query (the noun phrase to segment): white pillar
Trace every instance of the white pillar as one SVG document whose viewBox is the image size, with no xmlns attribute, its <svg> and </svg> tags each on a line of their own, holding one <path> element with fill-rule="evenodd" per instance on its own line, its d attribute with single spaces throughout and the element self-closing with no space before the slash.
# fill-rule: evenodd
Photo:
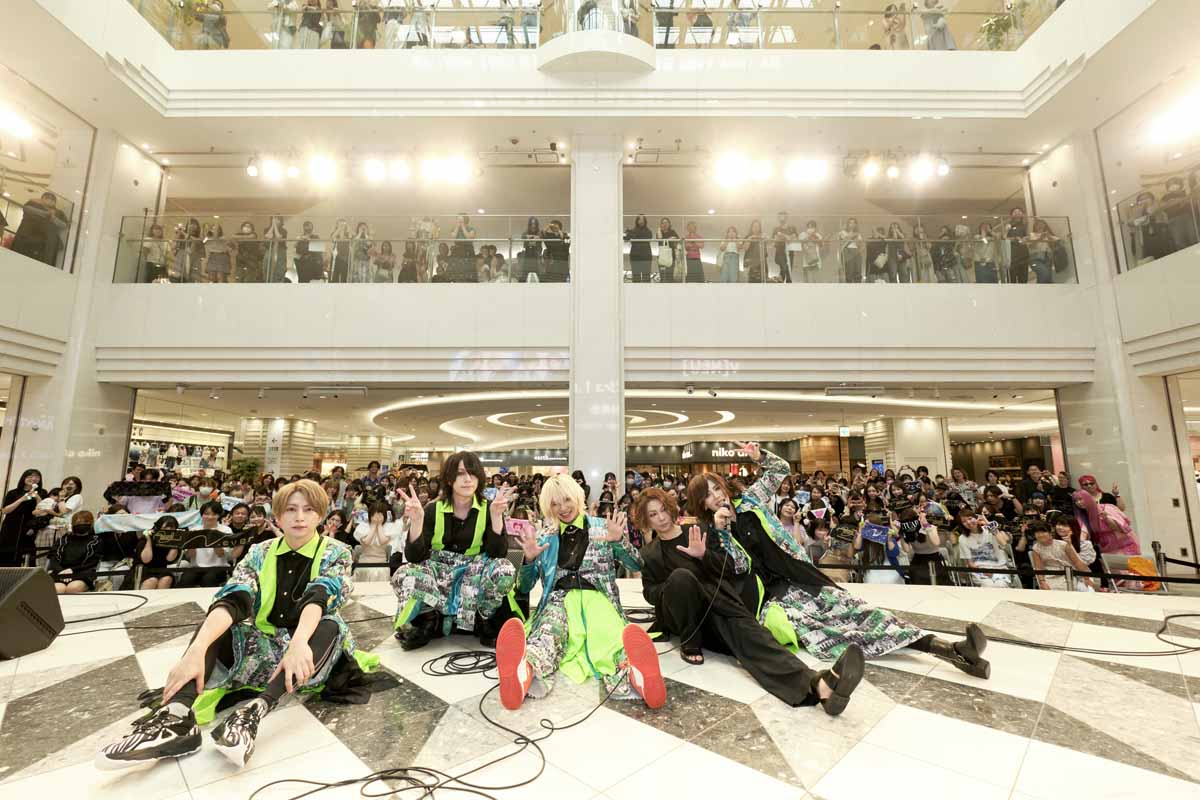
<svg viewBox="0 0 1200 800">
<path fill-rule="evenodd" d="M 1178 556 L 1182 549 L 1196 554 L 1188 513 L 1189 505 L 1183 493 L 1194 490 L 1190 480 L 1180 481 L 1181 461 L 1173 428 L 1168 384 L 1160 378 L 1141 378 L 1135 374 L 1125 353 L 1114 283 L 1117 275 L 1098 151 L 1091 131 L 1079 131 L 1030 170 L 1030 184 L 1037 215 L 1070 218 L 1079 280 L 1083 290 L 1080 303 L 1070 311 L 1094 331 L 1096 345 L 1095 382 L 1064 387 L 1056 391 L 1064 457 L 1076 488 L 1079 475 L 1094 474 L 1106 491 L 1117 482 L 1145 554 L 1150 554 L 1150 541 L 1161 540 L 1169 555 Z M 1190 459 L 1187 459 L 1187 476 L 1191 475 Z"/>
<path fill-rule="evenodd" d="M 625 437 L 623 395 L 623 319 L 621 255 L 622 185 L 622 140 L 616 136 L 576 136 L 571 143 L 572 173 L 572 232 L 569 424 L 570 468 L 582 470 L 591 486 L 599 486 L 606 471 L 622 472 L 624 464 Z"/>
</svg>

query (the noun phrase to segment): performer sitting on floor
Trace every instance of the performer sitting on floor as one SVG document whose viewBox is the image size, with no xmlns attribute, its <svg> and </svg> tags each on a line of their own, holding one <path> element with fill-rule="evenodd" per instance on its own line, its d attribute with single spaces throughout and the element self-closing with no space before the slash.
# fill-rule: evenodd
<svg viewBox="0 0 1200 800">
<path fill-rule="evenodd" d="M 649 539 L 651 530 L 655 537 L 642 548 L 643 597 L 656 608 L 656 627 L 681 637 L 680 656 L 689 664 L 703 664 L 703 647 L 734 655 L 764 688 L 791 706 L 821 705 L 828 715 L 840 715 L 863 674 L 863 653 L 855 646 L 846 647 L 833 669 L 817 674 L 791 653 L 760 624 L 756 615 L 763 596 L 763 585 L 748 556 L 732 538 L 728 529 L 735 515 L 731 508 L 718 509 L 703 531 L 698 525 L 690 525 L 686 536 L 676 521 L 679 510 L 673 498 L 659 488 L 645 489 L 635 509 L 635 521 Z"/>
<path fill-rule="evenodd" d="M 692 478 L 688 486 L 688 508 L 706 522 L 731 501 L 737 513 L 732 533 L 764 584 L 766 599 L 760 607 L 759 618 L 778 641 L 796 652 L 801 646 L 821 660 L 836 660 L 851 644 L 860 647 L 865 659 L 874 659 L 904 647 L 927 652 L 969 674 L 986 679 L 990 674 L 990 664 L 981 657 L 988 642 L 978 625 L 966 625 L 966 640 L 954 643 L 924 633 L 915 627 L 847 592 L 813 565 L 806 551 L 787 532 L 771 509 L 771 501 L 790 467 L 787 462 L 754 444 L 743 445 L 746 454 L 760 463 L 760 479 L 736 496 L 719 474 L 705 473 Z"/>
<path fill-rule="evenodd" d="M 483 498 L 487 477 L 476 454 L 463 450 L 448 457 L 441 471 L 441 492 L 438 500 L 422 506 L 415 493 L 397 489 L 406 504 L 404 513 L 410 522 L 405 554 L 406 564 L 395 571 L 391 581 L 399 602 L 394 624 L 403 650 L 413 650 L 425 645 L 434 637 L 451 634 L 455 626 L 466 631 L 476 631 L 485 647 L 495 645 L 495 614 L 507 614 L 517 570 L 509 559 L 504 517 L 512 490 L 509 486 L 500 488 L 491 502 Z"/>
<path fill-rule="evenodd" d="M 328 507 L 328 497 L 316 482 L 304 479 L 278 488 L 271 504 L 284 536 L 252 546 L 215 599 L 184 655 L 170 671 L 159 708 L 134 723 L 131 734 L 99 751 L 95 763 L 100 769 L 116 770 L 195 752 L 202 746 L 199 725 L 210 722 L 223 695 L 238 690 L 262 691 L 259 696 L 237 707 L 210 734 L 219 751 L 240 767 L 251 757 L 259 724 L 285 694 L 304 688 L 329 696 L 339 689 L 351 702 L 366 702 L 362 697 L 344 694 L 357 669 L 372 671 L 378 664 L 378 657 L 356 650 L 353 637 L 338 611 L 351 597 L 351 553 L 344 545 L 316 533 Z"/>
<path fill-rule="evenodd" d="M 501 702 L 507 709 L 519 709 L 526 694 L 541 698 L 551 691 L 554 672 L 559 671 L 578 684 L 594 676 L 613 697 L 632 697 L 627 688 L 622 695 L 618 687 L 628 674 L 630 687 L 651 708 L 662 707 L 667 697 L 654 644 L 644 630 L 625 621 L 616 583 L 616 561 L 635 573 L 641 569 L 641 559 L 629 543 L 623 512 L 606 519 L 586 516 L 584 490 L 567 474 L 557 474 L 545 481 L 538 502 L 549 529 L 539 536 L 531 530 L 518 535 L 525 558 L 520 577 L 520 591 L 530 591 L 540 579 L 543 594 L 527 630 L 519 619 L 509 619 L 500 631 L 496 650 Z"/>
</svg>

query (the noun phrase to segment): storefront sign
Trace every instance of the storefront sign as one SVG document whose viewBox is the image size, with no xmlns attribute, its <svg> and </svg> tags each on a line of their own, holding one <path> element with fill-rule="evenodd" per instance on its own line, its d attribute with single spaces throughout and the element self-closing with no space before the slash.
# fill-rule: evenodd
<svg viewBox="0 0 1200 800">
<path fill-rule="evenodd" d="M 564 465 L 568 464 L 569 454 L 567 450 L 559 449 L 538 450 L 520 449 L 507 452 L 480 452 L 476 454 L 485 467 L 499 467 Z"/>
</svg>

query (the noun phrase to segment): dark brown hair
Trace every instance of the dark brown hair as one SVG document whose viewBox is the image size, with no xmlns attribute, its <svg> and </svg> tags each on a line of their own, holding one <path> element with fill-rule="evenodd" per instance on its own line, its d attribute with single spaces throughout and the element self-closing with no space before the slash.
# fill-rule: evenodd
<svg viewBox="0 0 1200 800">
<path fill-rule="evenodd" d="M 674 520 L 679 517 L 679 505 L 666 491 L 656 487 L 650 487 L 642 492 L 632 509 L 632 515 L 635 526 L 646 534 L 652 529 L 648 519 L 648 504 L 652 501 L 660 501 Z"/>
<path fill-rule="evenodd" d="M 448 503 L 451 499 L 453 485 L 457 476 L 460 463 L 478 480 L 475 493 L 476 501 L 480 503 L 484 501 L 483 491 L 488 481 L 483 467 L 477 455 L 470 451 L 459 451 L 450 456 L 445 462 L 440 473 L 440 489 L 438 499 Z"/>
</svg>

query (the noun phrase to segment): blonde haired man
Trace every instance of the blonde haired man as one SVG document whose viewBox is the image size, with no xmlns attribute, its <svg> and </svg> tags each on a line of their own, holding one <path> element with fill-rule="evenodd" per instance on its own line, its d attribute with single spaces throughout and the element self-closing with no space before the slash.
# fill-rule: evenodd
<svg viewBox="0 0 1200 800">
<path fill-rule="evenodd" d="M 198 751 L 202 743 L 199 726 L 212 720 L 217 704 L 226 693 L 264 686 L 259 696 L 235 708 L 210 734 L 220 752 L 241 768 L 252 754 L 260 723 L 286 693 L 323 686 L 335 670 L 374 670 L 379 658 L 356 650 L 353 638 L 338 610 L 351 598 L 351 553 L 346 546 L 316 532 L 328 509 L 328 497 L 319 484 L 308 479 L 281 486 L 273 495 L 272 510 L 283 535 L 252 546 L 219 592 L 186 651 L 169 673 L 158 708 L 134 723 L 131 734 L 99 751 L 95 763 L 99 769 L 116 770 Z"/>
<path fill-rule="evenodd" d="M 651 709 L 663 706 L 667 695 L 654 645 L 645 631 L 625 620 L 616 584 L 616 561 L 635 572 L 641 569 L 641 557 L 628 540 L 624 513 L 618 512 L 608 520 L 586 515 L 583 489 L 567 474 L 557 474 L 545 481 L 538 501 L 548 526 L 540 535 L 531 531 L 518 536 L 525 558 L 520 574 L 520 591 L 529 592 L 539 580 L 542 585 L 541 600 L 527 629 L 518 619 L 509 619 L 501 630 L 496 647 L 502 705 L 513 710 L 520 708 L 527 693 L 539 698 L 550 691 L 554 674 L 559 671 L 578 684 L 595 676 L 614 697 L 621 682 L 628 676 L 630 687 Z"/>
</svg>

